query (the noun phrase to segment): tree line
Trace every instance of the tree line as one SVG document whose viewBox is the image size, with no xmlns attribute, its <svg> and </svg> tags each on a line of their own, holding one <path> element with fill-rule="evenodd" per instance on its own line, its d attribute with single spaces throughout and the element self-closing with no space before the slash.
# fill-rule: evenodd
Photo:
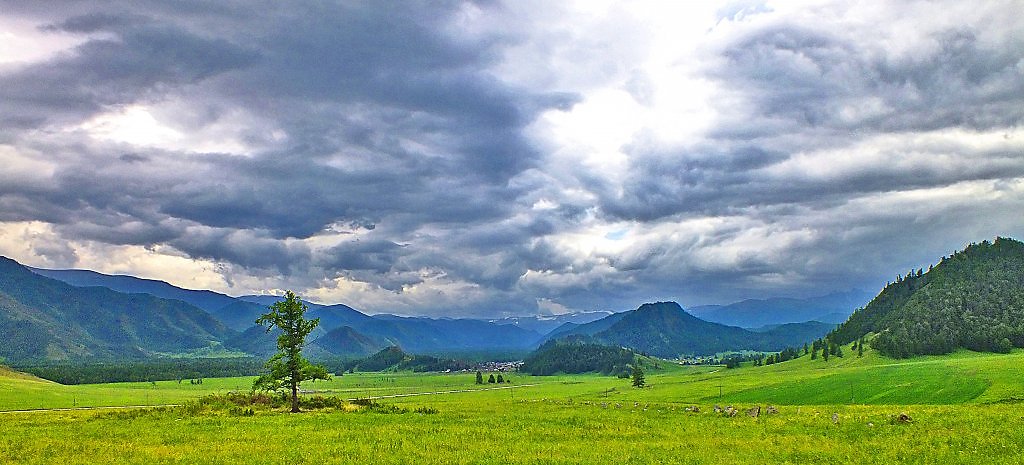
<svg viewBox="0 0 1024 465">
<path fill-rule="evenodd" d="M 68 385 L 121 382 L 139 382 L 177 380 L 189 380 L 205 378 L 247 376 L 257 375 L 264 362 L 256 358 L 246 357 L 242 358 L 161 359 L 151 359 L 135 361 L 105 362 L 62 363 L 15 366 L 17 370 L 30 373 L 41 378 Z"/>
</svg>

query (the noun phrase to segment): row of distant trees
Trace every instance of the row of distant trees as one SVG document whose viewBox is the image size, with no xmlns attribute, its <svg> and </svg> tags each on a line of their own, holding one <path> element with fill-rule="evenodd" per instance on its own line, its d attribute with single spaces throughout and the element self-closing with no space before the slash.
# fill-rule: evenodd
<svg viewBox="0 0 1024 465">
<path fill-rule="evenodd" d="M 138 382 L 191 380 L 204 378 L 249 376 L 256 375 L 263 365 L 264 361 L 257 358 L 246 357 L 240 358 L 156 359 L 140 360 L 136 361 L 63 363 L 54 363 L 34 365 L 19 365 L 16 369 L 63 384 L 87 384 L 121 382 Z"/>
<path fill-rule="evenodd" d="M 754 366 L 765 366 L 792 360 L 804 356 L 809 356 L 812 361 L 821 358 L 826 361 L 831 357 L 844 357 L 843 346 L 826 338 L 821 338 L 800 348 L 790 347 L 776 353 L 767 354 L 761 353 L 731 354 L 722 358 L 722 363 L 728 368 L 735 368 L 740 366 L 743 362 L 752 361 Z M 862 337 L 853 343 L 849 349 L 861 358 L 864 353 L 864 338 Z"/>
<path fill-rule="evenodd" d="M 512 380 L 504 378 L 503 374 L 499 373 L 495 378 L 495 374 L 491 373 L 488 378 L 486 382 L 489 384 L 500 384 L 508 382 Z M 483 372 L 477 370 L 476 375 L 476 384 L 484 384 Z"/>
</svg>

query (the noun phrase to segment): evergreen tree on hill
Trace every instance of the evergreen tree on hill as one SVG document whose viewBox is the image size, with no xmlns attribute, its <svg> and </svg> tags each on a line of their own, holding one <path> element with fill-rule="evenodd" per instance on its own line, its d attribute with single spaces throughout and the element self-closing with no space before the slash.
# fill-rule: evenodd
<svg viewBox="0 0 1024 465">
<path fill-rule="evenodd" d="M 634 364 L 632 372 L 632 386 L 639 388 L 644 387 L 645 383 L 644 371 L 640 368 L 639 364 Z"/>
<path fill-rule="evenodd" d="M 871 346 L 886 355 L 899 358 L 923 354 L 945 354 L 962 347 L 978 351 L 1007 352 L 1014 347 L 1024 347 L 1024 243 L 1012 239 L 998 238 L 993 242 L 985 241 L 975 244 L 942 260 L 926 272 L 920 269 L 909 272 L 889 285 L 865 307 L 855 312 L 848 321 L 832 332 L 828 337 L 840 343 L 849 343 L 871 332 L 878 333 L 871 341 Z"/>
</svg>

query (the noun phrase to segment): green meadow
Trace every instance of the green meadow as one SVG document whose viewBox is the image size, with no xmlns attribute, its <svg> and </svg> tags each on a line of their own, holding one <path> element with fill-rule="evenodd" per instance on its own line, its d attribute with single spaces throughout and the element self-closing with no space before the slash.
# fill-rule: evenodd
<svg viewBox="0 0 1024 465">
<path fill-rule="evenodd" d="M 1024 463 L 1024 350 L 1005 355 L 959 352 L 948 356 L 893 360 L 868 351 L 865 356 L 813 361 L 806 357 L 765 367 L 684 367 L 661 361 L 658 369 L 648 368 L 647 388 L 632 388 L 628 379 L 591 375 L 536 377 L 512 374 L 512 385 L 475 385 L 473 374 L 355 373 L 303 386 L 319 394 L 345 398 L 382 397 L 378 402 L 399 408 L 393 411 L 352 408 L 315 410 L 296 415 L 261 408 L 248 417 L 235 411 L 172 407 L 144 409 L 10 412 L 0 414 L 0 460 L 12 463 L 277 463 L 300 462 L 347 463 L 1014 463 Z M 0 410 L 156 404 L 190 404 L 203 395 L 248 390 L 253 378 L 205 379 L 202 385 L 172 382 L 64 386 L 7 371 L 0 373 Z M 737 407 L 741 411 L 734 418 L 713 412 L 714 405 Z M 756 419 L 745 412 L 754 405 L 763 407 Z M 417 407 L 429 407 L 433 413 L 415 413 Z M 767 405 L 776 406 L 778 414 L 767 414 Z"/>
</svg>

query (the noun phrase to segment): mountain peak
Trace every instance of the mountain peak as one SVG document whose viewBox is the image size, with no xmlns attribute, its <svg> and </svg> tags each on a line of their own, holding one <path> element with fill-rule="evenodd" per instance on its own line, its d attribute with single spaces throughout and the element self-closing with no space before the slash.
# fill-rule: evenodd
<svg viewBox="0 0 1024 465">
<path fill-rule="evenodd" d="M 676 311 L 683 312 L 684 310 L 679 304 L 673 301 L 666 301 L 662 302 L 646 303 L 641 305 L 635 312 L 657 312 Z"/>
</svg>

